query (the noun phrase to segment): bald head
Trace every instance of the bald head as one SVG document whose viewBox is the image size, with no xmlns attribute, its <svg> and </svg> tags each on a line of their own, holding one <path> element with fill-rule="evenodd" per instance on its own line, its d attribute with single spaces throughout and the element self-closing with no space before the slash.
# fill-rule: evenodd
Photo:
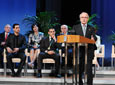
<svg viewBox="0 0 115 85">
<path fill-rule="evenodd" d="M 82 12 L 79 17 L 80 17 L 80 22 L 83 24 L 87 24 L 89 17 L 88 13 L 84 12 Z"/>
<path fill-rule="evenodd" d="M 9 33 L 11 29 L 11 26 L 8 24 L 6 24 L 4 28 L 5 32 Z"/>
</svg>

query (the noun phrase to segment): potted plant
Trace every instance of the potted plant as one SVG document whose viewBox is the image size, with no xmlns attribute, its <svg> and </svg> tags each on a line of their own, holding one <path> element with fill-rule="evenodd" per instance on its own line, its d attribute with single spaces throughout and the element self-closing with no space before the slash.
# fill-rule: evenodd
<svg viewBox="0 0 115 85">
<path fill-rule="evenodd" d="M 92 26 L 97 30 L 101 29 L 100 28 L 97 24 L 96 22 L 96 18 L 98 18 L 97 14 L 93 14 L 89 17 L 88 24 Z"/>
<path fill-rule="evenodd" d="M 111 44 L 115 45 L 115 32 L 113 30 L 112 33 L 109 37 L 109 41 L 110 40 L 114 42 Z"/>
<path fill-rule="evenodd" d="M 53 12 L 49 12 L 45 11 L 47 12 L 40 12 L 37 16 L 33 16 L 27 15 L 26 16 L 23 20 L 23 23 L 26 23 L 27 25 L 38 24 L 39 26 L 39 31 L 43 32 L 46 36 L 47 35 L 48 29 L 52 27 L 57 27 L 55 26 L 60 25 L 58 22 L 58 20 L 55 13 Z M 29 31 L 25 34 L 27 35 L 32 32 L 30 31 Z"/>
</svg>

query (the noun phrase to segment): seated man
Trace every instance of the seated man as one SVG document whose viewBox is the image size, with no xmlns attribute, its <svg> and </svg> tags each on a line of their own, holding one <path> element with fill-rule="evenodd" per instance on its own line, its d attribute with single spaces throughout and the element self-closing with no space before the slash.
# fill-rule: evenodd
<svg viewBox="0 0 115 85">
<path fill-rule="evenodd" d="M 55 65 L 56 69 L 55 73 L 56 75 L 54 76 L 59 77 L 61 77 L 59 73 L 60 67 L 60 57 L 58 53 L 56 53 L 56 49 L 59 47 L 60 47 L 58 43 L 56 43 L 55 30 L 54 28 L 50 28 L 48 32 L 49 36 L 47 37 L 45 37 L 41 40 L 40 45 L 40 51 L 41 51 L 38 58 L 38 73 L 37 77 L 42 77 L 41 73 L 42 63 L 42 59 L 47 58 L 51 58 L 55 60 L 55 63 L 56 67 Z"/>
<path fill-rule="evenodd" d="M 73 60 L 72 62 L 73 58 L 73 52 L 72 49 L 73 51 L 72 47 L 73 48 L 70 43 L 67 50 L 68 51 L 67 54 L 67 66 L 71 68 L 72 66 Z M 68 26 L 66 25 L 61 25 L 61 31 L 60 35 L 69 35 L 68 30 Z M 65 43 L 61 43 L 62 54 L 65 53 Z M 63 61 L 62 65 L 64 63 Z"/>
<path fill-rule="evenodd" d="M 13 28 L 14 33 L 9 35 L 6 41 L 7 56 L 7 62 L 9 66 L 10 70 L 11 68 L 12 73 L 12 77 L 16 77 L 15 76 L 19 77 L 22 69 L 25 63 L 26 58 L 25 55 L 24 51 L 26 47 L 26 40 L 24 36 L 19 33 L 20 31 L 20 29 L 19 24 L 15 24 L 14 23 Z M 16 72 L 15 73 L 12 61 L 12 58 L 20 58 L 21 60 L 21 61 L 18 67 L 18 71 Z"/>
<path fill-rule="evenodd" d="M 7 38 L 10 33 L 11 27 L 9 24 L 6 24 L 4 28 L 4 32 L 0 33 L 0 67 L 3 67 L 3 52 L 5 47 L 6 41 Z"/>
</svg>

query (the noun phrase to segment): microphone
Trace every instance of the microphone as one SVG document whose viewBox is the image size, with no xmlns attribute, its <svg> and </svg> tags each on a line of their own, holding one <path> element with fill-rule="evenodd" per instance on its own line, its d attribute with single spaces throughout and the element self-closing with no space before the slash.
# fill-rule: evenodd
<svg viewBox="0 0 115 85">
<path fill-rule="evenodd" d="M 75 30 L 69 30 L 68 33 L 71 34 L 75 34 Z"/>
<path fill-rule="evenodd" d="M 68 41 L 67 40 L 67 36 L 65 34 L 64 38 L 64 42 Z"/>
<path fill-rule="evenodd" d="M 60 35 L 64 35 L 64 33 L 60 33 Z"/>
</svg>

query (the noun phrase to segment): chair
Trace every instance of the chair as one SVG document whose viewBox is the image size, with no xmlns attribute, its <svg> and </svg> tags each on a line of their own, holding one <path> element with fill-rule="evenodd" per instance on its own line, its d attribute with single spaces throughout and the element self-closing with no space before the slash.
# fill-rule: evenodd
<svg viewBox="0 0 115 85">
<path fill-rule="evenodd" d="M 112 57 L 111 62 L 111 66 L 113 67 L 114 66 L 114 62 L 115 54 L 115 46 L 113 45 L 112 44 L 112 48 L 111 59 Z"/>
<path fill-rule="evenodd" d="M 54 64 L 54 69 L 55 67 L 55 60 L 54 59 L 46 58 L 42 60 L 42 62 L 44 65 L 44 70 L 45 68 L 45 64 L 49 64 L 47 63 L 51 64 L 50 63 Z M 61 57 L 61 49 L 59 49 L 59 53 L 60 57 Z M 60 59 L 61 62 L 61 58 Z"/>
<path fill-rule="evenodd" d="M 6 54 L 6 50 L 5 48 L 3 54 L 4 58 L 3 56 L 4 68 L 4 76 L 6 76 L 7 70 L 7 63 Z M 24 68 L 24 77 L 26 75 L 27 71 L 27 64 L 28 56 L 26 54 L 26 62 Z M 14 63 L 20 63 L 21 59 L 19 58 L 13 58 L 12 61 Z M 28 49 L 25 49 L 25 53 L 26 51 Z"/>
<path fill-rule="evenodd" d="M 92 62 L 92 63 L 94 67 L 94 75 L 96 78 L 96 64 L 98 63 L 97 58 L 96 56 L 95 56 Z"/>
<path fill-rule="evenodd" d="M 102 67 L 104 67 L 104 61 L 105 51 L 105 47 L 102 43 L 101 48 L 99 53 L 96 53 L 95 51 L 95 59 L 94 57 L 95 61 L 94 59 L 93 62 L 95 65 L 97 62 L 97 58 L 102 58 Z"/>
<path fill-rule="evenodd" d="M 104 62 L 105 50 L 105 46 L 103 45 L 101 45 L 101 48 L 99 53 L 96 53 L 96 50 L 94 53 L 95 56 L 92 62 L 93 65 L 94 63 L 94 74 L 96 78 L 96 66 L 98 63 L 97 58 L 102 58 L 102 67 L 104 67 Z"/>
</svg>

